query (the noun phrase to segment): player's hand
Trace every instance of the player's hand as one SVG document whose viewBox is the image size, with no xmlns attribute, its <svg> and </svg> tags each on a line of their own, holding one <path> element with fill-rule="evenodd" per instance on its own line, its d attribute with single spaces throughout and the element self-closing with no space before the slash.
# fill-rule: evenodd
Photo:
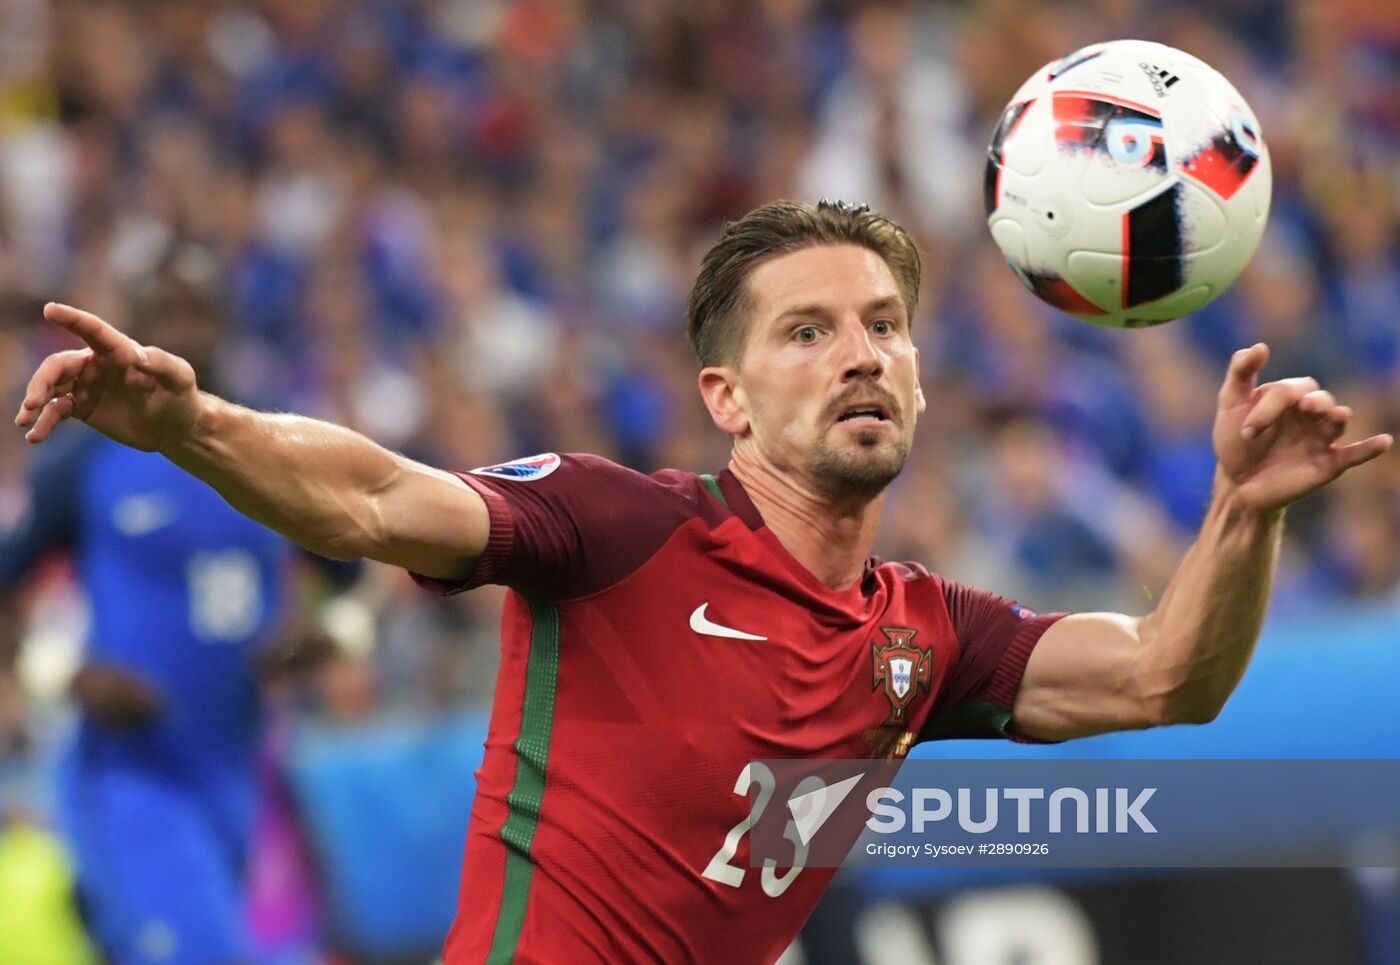
<svg viewBox="0 0 1400 965">
<path fill-rule="evenodd" d="M 70 687 L 72 693 L 89 717 L 102 724 L 117 729 L 132 729 L 150 724 L 160 716 L 161 701 L 158 693 L 153 687 L 136 675 L 119 667 L 93 662 L 82 667 L 74 677 Z"/>
<path fill-rule="evenodd" d="M 1291 378 L 1258 385 L 1255 380 L 1270 356 L 1266 345 L 1260 343 L 1234 353 L 1220 395 L 1212 438 L 1221 472 L 1247 508 L 1262 511 L 1279 510 L 1328 483 L 1350 469 L 1378 457 L 1391 447 L 1394 438 L 1384 433 L 1345 445 L 1341 441 L 1353 412 L 1309 377 Z"/>
<path fill-rule="evenodd" d="M 197 420 L 200 402 L 192 367 L 183 359 L 152 346 L 143 346 L 91 313 L 54 302 L 44 306 L 45 320 L 78 336 L 86 346 L 52 354 L 39 365 L 28 385 L 15 425 L 28 430 L 25 437 L 31 443 L 43 442 L 64 419 L 75 418 L 123 444 L 146 451 L 164 451 L 183 439 Z"/>
</svg>

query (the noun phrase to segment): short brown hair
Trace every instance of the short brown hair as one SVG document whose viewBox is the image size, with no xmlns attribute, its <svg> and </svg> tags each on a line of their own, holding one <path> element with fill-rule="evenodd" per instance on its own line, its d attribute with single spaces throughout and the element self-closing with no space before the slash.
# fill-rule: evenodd
<svg viewBox="0 0 1400 965">
<path fill-rule="evenodd" d="M 864 247 L 878 254 L 887 264 L 900 289 L 911 318 L 917 304 L 921 277 L 921 264 L 916 244 L 902 227 L 866 206 L 824 200 L 816 204 L 785 200 L 767 203 L 724 227 L 719 238 L 704 257 L 688 301 L 687 333 L 702 366 L 734 363 L 740 355 L 746 332 L 740 320 L 747 294 L 747 277 L 757 265 L 768 258 L 819 245 L 846 244 Z"/>
</svg>

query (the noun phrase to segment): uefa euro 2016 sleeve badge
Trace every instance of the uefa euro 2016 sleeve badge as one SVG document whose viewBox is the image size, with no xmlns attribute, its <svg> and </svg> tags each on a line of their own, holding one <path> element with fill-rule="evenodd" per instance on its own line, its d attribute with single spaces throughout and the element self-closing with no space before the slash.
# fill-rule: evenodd
<svg viewBox="0 0 1400 965">
<path fill-rule="evenodd" d="M 931 648 L 916 648 L 912 642 L 917 632 L 914 628 L 880 627 L 881 631 L 890 642 L 886 645 L 872 642 L 873 670 L 872 689 L 879 688 L 882 683 L 891 708 L 890 716 L 883 722 L 887 726 L 904 726 L 908 710 L 921 688 L 927 693 L 931 683 Z"/>
</svg>

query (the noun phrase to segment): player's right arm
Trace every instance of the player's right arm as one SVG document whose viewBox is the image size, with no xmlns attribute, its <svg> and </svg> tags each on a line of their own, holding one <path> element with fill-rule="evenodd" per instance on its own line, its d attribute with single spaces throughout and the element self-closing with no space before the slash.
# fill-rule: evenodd
<svg viewBox="0 0 1400 965">
<path fill-rule="evenodd" d="M 452 474 L 417 463 L 343 427 L 300 416 L 255 412 L 199 390 L 188 362 L 152 346 L 142 346 L 93 314 L 52 302 L 44 308 L 45 319 L 81 338 L 86 347 L 49 355 L 31 378 L 16 421 L 32 444 L 42 442 L 63 419 L 77 418 L 122 444 L 162 454 L 218 491 L 234 508 L 314 552 L 337 559 L 371 558 L 439 579 L 465 579 L 486 547 L 490 526 L 484 499 Z"/>
</svg>

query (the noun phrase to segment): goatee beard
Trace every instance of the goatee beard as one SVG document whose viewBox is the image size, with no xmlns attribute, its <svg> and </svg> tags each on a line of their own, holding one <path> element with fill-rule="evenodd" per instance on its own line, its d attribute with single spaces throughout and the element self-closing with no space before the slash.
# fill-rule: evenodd
<svg viewBox="0 0 1400 965">
<path fill-rule="evenodd" d="M 857 434 L 855 441 L 861 447 L 857 453 L 821 445 L 814 450 L 808 466 L 811 478 L 827 497 L 855 497 L 872 498 L 880 494 L 900 474 L 909 452 L 909 445 L 903 440 L 893 443 L 881 444 L 876 433 Z"/>
</svg>

